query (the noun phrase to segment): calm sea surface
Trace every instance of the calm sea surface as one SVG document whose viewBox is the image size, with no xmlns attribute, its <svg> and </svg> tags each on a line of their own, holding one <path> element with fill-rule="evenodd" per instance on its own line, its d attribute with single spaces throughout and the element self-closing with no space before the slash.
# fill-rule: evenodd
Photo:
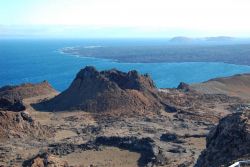
<svg viewBox="0 0 250 167">
<path fill-rule="evenodd" d="M 106 60 L 94 58 L 86 58 L 63 54 L 59 50 L 64 47 L 83 46 L 91 47 L 92 46 L 127 46 L 140 45 L 147 46 L 151 45 L 164 44 L 164 40 L 147 41 L 139 40 L 62 40 L 64 39 L 56 40 L 52 40 L 10 39 L 6 40 L 0 40 L 0 86 L 18 84 L 26 82 L 40 82 L 44 80 L 48 80 L 56 90 L 62 91 L 66 89 L 72 81 L 79 70 L 87 65 L 93 65 L 99 70 L 115 68 L 124 71 L 135 69 L 142 73 L 149 73 L 152 77 L 159 88 L 172 87 L 176 87 L 181 81 L 183 82 L 192 83 L 205 81 L 212 78 L 218 77 L 229 76 L 234 74 L 250 72 L 250 66 L 234 65 L 222 63 L 206 63 L 208 62 L 193 63 L 120 63 L 110 60 Z"/>
</svg>

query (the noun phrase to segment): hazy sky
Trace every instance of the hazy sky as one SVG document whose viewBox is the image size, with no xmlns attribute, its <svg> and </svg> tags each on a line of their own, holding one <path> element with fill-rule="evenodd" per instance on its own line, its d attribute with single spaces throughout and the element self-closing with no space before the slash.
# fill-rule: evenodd
<svg viewBox="0 0 250 167">
<path fill-rule="evenodd" d="M 250 0 L 0 0 L 0 36 L 35 36 L 39 35 L 55 36 L 64 34 L 64 36 L 113 37 L 131 37 L 135 36 L 156 37 L 169 37 L 182 35 L 193 36 L 201 36 L 222 35 L 250 37 Z"/>
</svg>

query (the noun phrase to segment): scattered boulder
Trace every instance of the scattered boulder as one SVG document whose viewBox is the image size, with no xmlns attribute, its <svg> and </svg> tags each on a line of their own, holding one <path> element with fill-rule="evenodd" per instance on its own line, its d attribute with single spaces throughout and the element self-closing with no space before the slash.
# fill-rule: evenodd
<svg viewBox="0 0 250 167">
<path fill-rule="evenodd" d="M 23 120 L 29 122 L 29 123 L 33 123 L 34 122 L 33 118 L 28 114 L 30 113 L 24 112 L 20 112 L 21 116 Z"/>
<path fill-rule="evenodd" d="M 177 135 L 175 134 L 169 133 L 165 133 L 167 134 L 162 134 L 161 139 L 162 140 L 168 142 L 172 142 L 177 140 Z"/>
<path fill-rule="evenodd" d="M 138 111 L 157 110 L 162 107 L 158 99 L 157 92 L 158 92 L 151 78 L 147 75 L 141 75 L 136 71 L 130 71 L 127 73 L 119 71 L 115 69 L 110 70 L 106 71 L 98 71 L 93 67 L 87 66 L 78 73 L 69 88 L 57 96 L 52 99 L 42 103 L 37 106 L 41 106 L 45 108 L 45 110 L 54 111 L 77 110 L 82 110 L 92 112 L 119 111 Z"/>
<path fill-rule="evenodd" d="M 235 113 L 224 118 L 220 120 L 219 124 L 212 130 L 210 132 L 207 137 L 207 141 L 206 148 L 199 157 L 195 166 L 198 167 L 208 167 L 212 166 L 215 167 L 224 166 L 228 166 L 235 161 L 250 159 L 250 111 L 249 110 L 239 113 Z"/>
<path fill-rule="evenodd" d="M 164 106 L 166 112 L 172 113 L 176 113 L 178 110 L 178 108 L 172 105 L 166 104 Z"/>
<path fill-rule="evenodd" d="M 186 153 L 186 149 L 180 146 L 176 146 L 168 150 L 168 152 L 177 154 Z"/>
<path fill-rule="evenodd" d="M 177 134 L 171 133 L 164 133 L 166 134 L 162 134 L 160 138 L 161 140 L 167 142 L 180 143 L 184 143 L 184 141 L 180 139 L 178 138 L 180 138 Z"/>
</svg>

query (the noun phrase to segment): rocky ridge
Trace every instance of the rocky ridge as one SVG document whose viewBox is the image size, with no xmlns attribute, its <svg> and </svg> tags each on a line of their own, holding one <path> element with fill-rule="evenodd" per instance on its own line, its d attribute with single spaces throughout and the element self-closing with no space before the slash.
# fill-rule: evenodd
<svg viewBox="0 0 250 167">
<path fill-rule="evenodd" d="M 16 86 L 5 86 L 0 88 L 0 110 L 19 111 L 25 110 L 25 107 L 23 103 L 23 99 L 38 96 L 45 95 L 56 92 L 47 81 L 43 81 L 43 82 L 36 84 L 34 84 L 28 83 Z"/>
<path fill-rule="evenodd" d="M 213 129 L 212 129 L 207 137 L 206 148 L 201 154 L 196 164 L 196 167 L 209 167 L 211 166 L 216 167 L 223 166 L 227 166 L 231 165 L 234 161 L 246 160 L 250 159 L 250 110 L 245 110 L 247 111 L 232 114 L 220 120 L 219 124 Z"/>
</svg>

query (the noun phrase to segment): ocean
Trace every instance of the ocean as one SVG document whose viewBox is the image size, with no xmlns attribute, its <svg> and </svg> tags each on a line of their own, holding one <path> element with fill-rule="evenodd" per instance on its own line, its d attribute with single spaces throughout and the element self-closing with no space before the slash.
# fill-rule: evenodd
<svg viewBox="0 0 250 167">
<path fill-rule="evenodd" d="M 53 87 L 59 91 L 65 90 L 70 84 L 79 70 L 88 65 L 94 66 L 99 70 L 105 70 L 115 68 L 124 71 L 137 70 L 141 73 L 149 73 L 155 82 L 156 86 L 159 88 L 172 88 L 177 86 L 180 82 L 193 83 L 202 82 L 213 78 L 229 76 L 235 74 L 250 72 L 250 66 L 228 64 L 224 63 L 202 62 L 193 62 L 171 63 L 161 62 L 163 63 L 130 63 L 118 62 L 114 60 L 95 58 L 82 57 L 75 55 L 63 54 L 60 50 L 66 47 L 82 46 L 95 48 L 95 46 L 127 46 L 142 45 L 146 47 L 153 45 L 161 45 L 165 44 L 166 40 L 152 40 L 140 39 L 134 40 L 130 39 L 124 40 L 110 39 L 106 40 L 102 39 L 92 39 L 90 40 L 84 39 L 17 39 L 2 39 L 0 42 L 0 86 L 9 85 L 14 85 L 29 82 L 35 83 L 47 80 Z"/>
</svg>

